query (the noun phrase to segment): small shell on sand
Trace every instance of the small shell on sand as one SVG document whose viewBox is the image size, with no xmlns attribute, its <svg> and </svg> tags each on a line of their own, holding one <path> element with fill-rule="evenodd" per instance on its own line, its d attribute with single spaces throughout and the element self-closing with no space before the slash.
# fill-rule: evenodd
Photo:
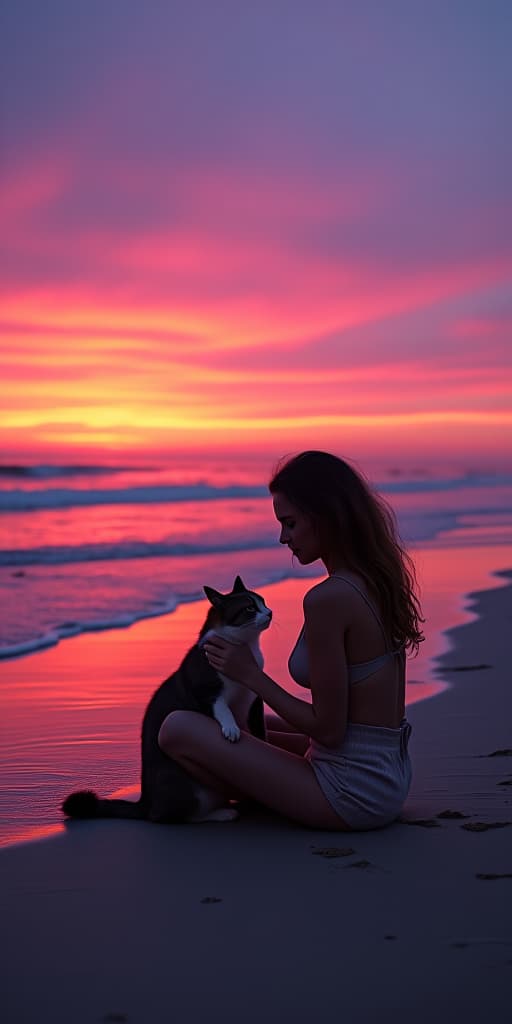
<svg viewBox="0 0 512 1024">
<path fill-rule="evenodd" d="M 311 851 L 313 854 L 329 858 L 347 857 L 355 853 L 354 849 L 349 847 L 345 848 L 332 847 L 322 848 L 315 848 L 313 847 Z"/>
<path fill-rule="evenodd" d="M 440 827 L 439 821 L 433 818 L 431 819 L 406 819 L 402 818 L 399 823 L 410 825 L 414 825 L 429 828 Z"/>
</svg>

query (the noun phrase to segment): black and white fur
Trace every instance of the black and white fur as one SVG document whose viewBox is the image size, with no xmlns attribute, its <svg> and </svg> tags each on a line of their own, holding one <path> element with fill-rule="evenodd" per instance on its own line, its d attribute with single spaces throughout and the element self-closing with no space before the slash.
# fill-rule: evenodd
<svg viewBox="0 0 512 1024">
<path fill-rule="evenodd" d="M 207 661 L 203 648 L 208 637 L 215 633 L 234 643 L 248 643 L 259 666 L 264 665 L 259 643 L 260 633 L 270 625 L 272 614 L 261 596 L 247 588 L 237 575 L 232 591 L 225 595 L 205 585 L 204 590 L 211 606 L 197 641 L 185 656 L 178 669 L 162 683 L 153 695 L 146 709 L 142 725 L 141 762 L 141 795 L 137 802 L 119 799 L 101 799 L 88 789 L 69 794 L 61 808 L 67 816 L 74 818 L 108 817 L 144 819 L 163 823 L 217 821 L 231 820 L 237 816 L 236 809 L 227 806 L 219 794 L 191 778 L 183 767 L 163 753 L 158 744 L 158 735 L 164 719 L 174 710 L 194 710 L 215 718 L 226 741 L 237 742 L 243 729 L 260 738 L 265 739 L 263 701 L 246 687 L 218 673 Z"/>
</svg>

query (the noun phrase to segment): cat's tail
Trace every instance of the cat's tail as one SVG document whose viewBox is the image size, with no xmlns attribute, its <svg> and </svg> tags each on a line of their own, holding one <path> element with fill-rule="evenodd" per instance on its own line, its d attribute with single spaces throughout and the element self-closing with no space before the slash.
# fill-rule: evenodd
<svg viewBox="0 0 512 1024">
<path fill-rule="evenodd" d="M 140 800 L 136 802 L 120 799 L 100 799 L 92 790 L 83 790 L 71 793 L 64 801 L 62 805 L 62 810 L 67 817 L 79 819 L 102 818 L 119 818 L 142 819 L 146 818 L 146 812 Z"/>
</svg>

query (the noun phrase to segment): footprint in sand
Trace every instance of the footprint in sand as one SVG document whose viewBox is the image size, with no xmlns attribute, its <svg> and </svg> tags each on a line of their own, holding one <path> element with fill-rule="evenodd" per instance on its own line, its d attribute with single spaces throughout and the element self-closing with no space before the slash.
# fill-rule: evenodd
<svg viewBox="0 0 512 1024">
<path fill-rule="evenodd" d="M 499 879 L 512 878 L 512 871 L 507 873 L 476 873 L 475 878 L 482 880 L 495 880 Z"/>
<path fill-rule="evenodd" d="M 483 832 L 492 829 L 508 827 L 512 822 L 508 821 L 503 822 L 492 822 L 488 823 L 480 822 L 470 822 L 459 826 L 464 830 L 476 832 Z"/>
<path fill-rule="evenodd" d="M 450 944 L 452 948 L 467 948 L 471 946 L 511 946 L 512 944 L 511 940 L 491 937 L 489 938 L 477 938 L 455 941 Z"/>
<path fill-rule="evenodd" d="M 342 858 L 350 856 L 356 853 L 356 850 L 350 847 L 343 848 L 333 847 L 319 848 L 311 847 L 311 853 L 330 859 L 333 858 Z M 366 859 L 361 859 L 345 866 L 346 869 L 350 869 L 355 868 L 364 870 L 370 868 L 375 868 L 377 867 Z"/>
<path fill-rule="evenodd" d="M 326 858 L 330 858 L 347 857 L 357 852 L 354 849 L 349 847 L 345 848 L 332 847 L 322 848 L 311 847 L 311 852 L 316 855 L 322 856 Z"/>
<path fill-rule="evenodd" d="M 453 666 L 443 666 L 439 671 L 457 672 L 486 670 L 485 669 L 493 668 L 493 666 L 489 664 L 482 663 L 482 664 L 471 665 Z"/>
<path fill-rule="evenodd" d="M 446 819 L 464 819 L 470 817 L 470 815 L 465 814 L 457 810 L 446 810 L 441 812 L 436 815 L 437 818 Z"/>
<path fill-rule="evenodd" d="M 355 868 L 364 870 L 369 868 L 373 868 L 377 867 L 370 862 L 364 859 L 360 860 L 348 865 L 346 865 L 346 869 L 350 869 Z"/>
<path fill-rule="evenodd" d="M 429 819 L 409 819 L 401 818 L 400 823 L 408 825 L 414 825 L 423 827 L 427 828 L 440 827 L 439 821 L 433 818 Z"/>
</svg>

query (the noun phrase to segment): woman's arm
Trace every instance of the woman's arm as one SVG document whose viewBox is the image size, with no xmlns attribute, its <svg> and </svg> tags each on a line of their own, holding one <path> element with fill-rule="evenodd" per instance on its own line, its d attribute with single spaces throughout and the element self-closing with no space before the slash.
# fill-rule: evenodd
<svg viewBox="0 0 512 1024">
<path fill-rule="evenodd" d="M 320 584 L 309 591 L 304 600 L 305 636 L 308 652 L 312 698 L 311 704 L 292 695 L 259 668 L 246 645 L 236 646 L 220 638 L 212 637 L 205 646 L 206 654 L 214 668 L 231 678 L 238 680 L 259 695 L 267 705 L 297 730 L 325 746 L 335 746 L 341 743 L 346 729 L 348 692 L 344 637 L 343 606 L 337 595 Z"/>
<path fill-rule="evenodd" d="M 268 706 L 293 727 L 296 732 L 311 737 L 319 742 L 325 742 L 317 734 L 317 721 L 313 705 L 308 702 L 294 696 L 278 684 L 258 667 L 255 672 L 248 677 L 245 685 L 259 695 Z"/>
<path fill-rule="evenodd" d="M 220 637 L 211 636 L 204 646 L 205 653 L 211 665 L 218 671 L 229 678 L 238 681 L 260 696 L 266 704 L 282 718 L 289 722 L 297 732 L 316 737 L 316 722 L 314 710 L 309 703 L 293 696 L 279 685 L 258 666 L 250 649 L 246 644 L 236 645 Z"/>
</svg>

